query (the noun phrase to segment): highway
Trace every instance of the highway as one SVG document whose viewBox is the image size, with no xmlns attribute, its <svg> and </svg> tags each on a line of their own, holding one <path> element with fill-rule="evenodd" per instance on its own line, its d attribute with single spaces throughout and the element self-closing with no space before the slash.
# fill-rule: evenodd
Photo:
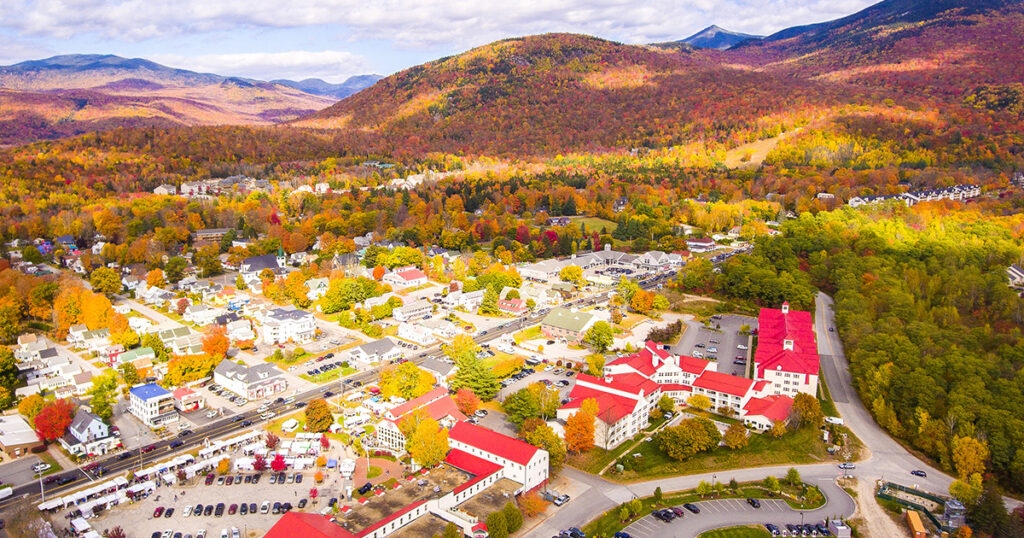
<svg viewBox="0 0 1024 538">
<path fill-rule="evenodd" d="M 49 484 L 44 486 L 45 498 L 61 496 L 90 485 L 108 480 L 122 472 L 142 469 L 154 463 L 171 459 L 175 455 L 203 447 L 205 440 L 213 441 L 260 424 L 259 412 L 254 410 L 237 414 L 195 430 L 187 437 L 173 437 L 152 444 L 156 449 L 142 454 L 142 446 L 128 459 L 119 459 L 124 452 L 117 452 L 100 459 L 92 459 L 89 463 L 97 462 L 106 471 L 101 478 L 79 468 L 71 469 L 48 475 L 46 479 L 71 477 L 72 481 L 63 485 Z M 546 311 L 532 313 L 480 334 L 473 339 L 479 344 L 487 343 L 540 321 Z M 15 486 L 13 495 L 0 503 L 0 513 L 27 496 L 36 504 L 40 496 L 40 485 L 38 479 Z M 335 382 L 295 395 L 295 402 L 287 405 L 280 403 L 270 404 L 270 410 L 278 413 L 295 408 L 297 403 L 322 398 L 325 392 L 335 388 Z M 376 371 L 370 370 L 353 374 L 338 382 L 338 392 L 343 392 L 347 386 L 351 386 L 358 382 L 365 385 L 375 383 Z M 574 299 L 561 305 L 565 307 L 584 307 L 607 301 L 610 296 L 610 290 Z M 440 347 L 435 345 L 420 352 L 408 360 L 419 364 L 428 358 L 439 358 L 442 354 Z M 669 276 L 661 275 L 639 282 L 643 288 L 652 288 Z M 169 446 L 175 441 L 183 441 L 183 445 L 172 451 Z M 246 420 L 254 423 L 248 427 L 241 426 Z"/>
</svg>

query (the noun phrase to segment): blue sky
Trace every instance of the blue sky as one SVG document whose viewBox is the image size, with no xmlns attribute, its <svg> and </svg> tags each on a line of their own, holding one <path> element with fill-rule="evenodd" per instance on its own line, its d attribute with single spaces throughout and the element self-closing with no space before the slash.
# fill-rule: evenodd
<svg viewBox="0 0 1024 538">
<path fill-rule="evenodd" d="M 768 34 L 790 26 L 824 21 L 850 14 L 871 4 L 873 0 L 579 0 L 518 1 L 514 0 L 143 0 L 0 0 L 0 65 L 68 53 L 99 53 L 146 58 L 175 67 L 259 79 L 319 77 L 337 83 L 352 75 L 366 73 L 390 74 L 408 67 L 503 38 L 549 32 L 576 32 L 633 44 L 678 40 L 712 24 L 747 33 Z"/>
</svg>

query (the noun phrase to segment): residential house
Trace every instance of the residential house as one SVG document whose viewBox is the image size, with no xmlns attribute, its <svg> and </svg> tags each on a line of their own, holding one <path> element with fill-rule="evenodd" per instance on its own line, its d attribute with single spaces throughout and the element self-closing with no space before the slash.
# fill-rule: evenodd
<svg viewBox="0 0 1024 538">
<path fill-rule="evenodd" d="M 419 325 L 427 329 L 438 339 L 453 339 L 458 333 L 458 329 L 453 322 L 443 319 L 430 319 L 419 322 Z"/>
<path fill-rule="evenodd" d="M 580 343 L 588 329 L 596 322 L 593 315 L 573 309 L 557 307 L 551 310 L 543 319 L 541 323 L 541 331 L 546 337 L 561 339 L 569 343 Z"/>
<path fill-rule="evenodd" d="M 472 311 L 478 308 L 482 302 L 486 291 L 481 289 L 471 292 L 453 291 L 443 298 L 441 304 L 447 308 L 452 309 L 460 309 Z"/>
<path fill-rule="evenodd" d="M 623 196 L 614 201 L 612 208 L 613 212 L 619 213 L 625 210 L 629 206 L 629 201 L 627 197 Z"/>
<path fill-rule="evenodd" d="M 631 262 L 638 270 L 647 271 L 665 271 L 673 268 L 682 266 L 683 260 L 679 254 L 673 253 L 667 253 L 660 251 L 648 251 Z"/>
<path fill-rule="evenodd" d="M 110 338 L 110 331 L 106 328 L 87 331 L 81 334 L 82 339 L 80 347 L 82 347 L 93 353 L 100 353 L 106 348 L 111 345 Z"/>
<path fill-rule="evenodd" d="M 1024 287 L 1024 270 L 1015 263 L 1007 268 L 1007 273 L 1010 286 L 1015 288 Z"/>
<path fill-rule="evenodd" d="M 404 354 L 401 347 L 397 346 L 391 339 L 387 338 L 377 340 L 366 343 L 353 348 L 349 352 L 349 358 L 364 363 L 390 362 L 401 358 Z"/>
<path fill-rule="evenodd" d="M 118 368 L 123 365 L 130 363 L 135 365 L 136 369 L 142 371 L 141 365 L 146 365 L 147 361 L 150 368 L 156 357 L 155 351 L 149 347 L 141 347 L 135 349 L 129 350 L 119 354 L 111 360 L 110 365 L 114 368 Z"/>
<path fill-rule="evenodd" d="M 432 331 L 418 323 L 400 323 L 397 332 L 397 337 L 417 344 L 421 346 L 426 346 L 436 342 Z"/>
<path fill-rule="evenodd" d="M 304 343 L 314 340 L 316 329 L 315 319 L 312 313 L 303 310 L 293 309 L 276 308 L 267 314 L 263 321 L 262 330 L 262 341 L 267 344 L 284 343 L 290 341 L 297 343 Z"/>
<path fill-rule="evenodd" d="M 332 269 L 348 272 L 354 268 L 360 267 L 360 261 L 358 256 L 351 253 L 345 254 L 335 254 L 331 260 L 331 265 Z"/>
<path fill-rule="evenodd" d="M 154 189 L 154 194 L 159 195 L 177 195 L 177 189 L 174 185 L 166 184 L 162 184 Z"/>
<path fill-rule="evenodd" d="M 376 441 L 373 446 L 376 449 L 385 449 L 398 456 L 405 453 L 406 439 L 399 426 L 403 420 L 410 418 L 414 414 L 431 418 L 439 423 L 442 427 L 450 429 L 459 421 L 464 421 L 467 417 L 460 412 L 445 388 L 439 387 L 427 393 L 395 407 L 385 412 L 376 427 Z"/>
<path fill-rule="evenodd" d="M 129 412 L 134 415 L 149 427 L 158 427 L 179 420 L 174 404 L 173 394 L 155 383 L 150 383 L 143 385 L 137 385 L 129 390 Z"/>
<path fill-rule="evenodd" d="M 714 251 L 717 246 L 713 238 L 686 238 L 687 249 L 694 253 L 705 253 Z"/>
<path fill-rule="evenodd" d="M 326 294 L 329 287 L 329 278 L 313 278 L 306 281 L 305 285 L 307 289 L 307 298 L 311 301 L 315 301 L 322 297 Z"/>
<path fill-rule="evenodd" d="M 76 456 L 83 457 L 103 455 L 121 446 L 121 440 L 117 432 L 112 432 L 107 424 L 95 414 L 83 408 L 79 408 L 74 417 L 65 435 L 58 439 L 59 443 L 70 453 Z"/>
<path fill-rule="evenodd" d="M 214 382 L 234 393 L 250 400 L 254 400 L 282 392 L 287 389 L 287 380 L 281 370 L 271 363 L 263 363 L 251 366 L 245 366 L 226 359 L 218 364 L 214 371 Z"/>
<path fill-rule="evenodd" d="M 431 315 L 433 311 L 433 305 L 425 299 L 418 299 L 393 310 L 393 316 L 396 321 L 405 322 L 426 317 Z"/>
<path fill-rule="evenodd" d="M 200 326 L 212 325 L 217 317 L 225 313 L 224 309 L 211 307 L 201 303 L 186 307 L 182 317 L 185 321 Z"/>
<path fill-rule="evenodd" d="M 416 268 L 410 267 L 398 269 L 385 275 L 381 279 L 383 283 L 389 284 L 396 289 L 401 289 L 421 286 L 426 284 L 428 280 L 426 274 L 422 271 Z"/>
<path fill-rule="evenodd" d="M 528 310 L 525 303 L 522 299 L 499 299 L 496 304 L 499 311 L 516 316 L 520 316 L 526 313 Z"/>
<path fill-rule="evenodd" d="M 264 270 L 268 269 L 275 274 L 281 274 L 284 270 L 282 268 L 284 264 L 279 257 L 269 253 L 268 255 L 256 256 L 243 259 L 240 265 L 240 273 L 247 285 L 252 286 L 252 284 L 260 280 L 259 274 Z"/>
<path fill-rule="evenodd" d="M 256 339 L 256 335 L 252 328 L 251 323 L 248 319 L 240 319 L 226 324 L 227 334 L 230 339 L 235 342 L 242 341 L 253 341 Z"/>
</svg>

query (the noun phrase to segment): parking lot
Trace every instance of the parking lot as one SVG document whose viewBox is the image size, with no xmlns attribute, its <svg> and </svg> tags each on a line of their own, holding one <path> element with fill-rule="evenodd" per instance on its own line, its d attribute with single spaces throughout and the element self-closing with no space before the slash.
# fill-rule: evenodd
<svg viewBox="0 0 1024 538">
<path fill-rule="evenodd" d="M 738 349 L 739 345 L 750 347 L 750 338 L 746 335 L 739 335 L 739 329 L 746 324 L 752 329 L 757 328 L 757 320 L 746 316 L 724 315 L 719 319 L 711 319 L 711 328 L 705 327 L 701 322 L 687 321 L 687 329 L 681 339 L 671 350 L 675 354 L 691 356 L 702 355 L 706 359 L 712 355 L 717 357 L 718 371 L 724 373 L 746 377 L 751 349 Z M 734 363 L 740 358 L 744 359 L 742 364 Z"/>
<path fill-rule="evenodd" d="M 536 372 L 521 379 L 513 382 L 499 391 L 498 398 L 501 402 L 508 396 L 532 384 L 546 380 L 550 382 L 552 386 L 558 388 L 560 395 L 560 400 L 566 398 L 575 382 L 575 373 L 571 376 L 566 376 L 566 371 L 562 368 L 557 368 L 552 365 L 552 370 L 546 372 L 544 369 L 547 365 L 542 363 L 533 368 L 537 371 Z M 565 381 L 562 386 L 556 385 L 561 381 Z M 563 370 L 560 374 L 555 374 L 554 371 Z"/>
<path fill-rule="evenodd" d="M 627 527 L 625 531 L 634 537 L 641 538 L 666 537 L 691 538 L 709 530 L 736 525 L 773 523 L 785 530 L 785 523 L 801 523 L 801 514 L 787 505 L 784 501 L 771 499 L 760 499 L 760 508 L 753 508 L 743 499 L 721 499 L 694 503 L 700 508 L 700 513 L 685 511 L 685 515 L 670 522 L 665 522 L 649 514 Z"/>
<path fill-rule="evenodd" d="M 145 499 L 136 503 L 119 505 L 103 513 L 90 524 L 99 531 L 120 525 L 130 537 L 144 538 L 161 535 L 169 529 L 171 538 L 180 531 L 182 537 L 189 535 L 196 537 L 201 530 L 205 530 L 208 537 L 215 538 L 221 536 L 222 529 L 227 529 L 230 537 L 232 527 L 237 528 L 240 536 L 263 536 L 281 516 L 272 512 L 274 503 L 292 503 L 293 510 L 310 512 L 322 510 L 332 497 L 340 497 L 342 481 L 337 474 L 332 475 L 322 484 L 314 484 L 312 471 L 307 471 L 301 483 L 270 484 L 271 471 L 263 472 L 258 484 L 247 483 L 217 484 L 221 477 L 216 477 L 210 486 L 205 485 L 205 474 L 190 480 L 185 486 L 160 487 Z M 310 488 L 318 488 L 318 496 L 315 502 L 309 499 Z M 203 515 L 194 515 L 196 504 L 203 505 Z M 252 476 L 257 473 L 243 473 L 230 475 L 239 477 Z M 264 502 L 269 502 L 266 514 L 261 511 Z M 218 504 L 223 504 L 221 515 L 217 516 Z M 304 508 L 297 508 L 301 500 L 307 501 Z M 163 508 L 159 517 L 154 517 L 157 508 Z M 240 513 L 243 502 L 246 506 L 246 514 Z M 254 503 L 257 510 L 256 514 L 249 511 Z M 234 513 L 230 513 L 232 505 L 238 505 Z M 169 508 L 173 508 L 170 517 L 166 516 Z M 286 473 L 294 478 L 295 471 Z M 211 506 L 207 514 L 206 506 Z"/>
</svg>

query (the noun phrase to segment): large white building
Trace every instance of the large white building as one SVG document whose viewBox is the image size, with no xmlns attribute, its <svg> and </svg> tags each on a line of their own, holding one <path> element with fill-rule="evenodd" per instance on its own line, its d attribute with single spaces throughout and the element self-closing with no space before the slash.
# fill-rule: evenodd
<svg viewBox="0 0 1024 538">
<path fill-rule="evenodd" d="M 417 268 L 411 267 L 404 267 L 396 270 L 383 276 L 381 280 L 384 283 L 389 284 L 394 288 L 401 289 L 425 285 L 428 281 L 427 275 Z"/>
<path fill-rule="evenodd" d="M 154 383 L 150 383 L 133 387 L 129 392 L 129 412 L 138 418 L 146 425 L 152 427 L 157 427 L 179 420 L 175 407 L 172 393 Z"/>
<path fill-rule="evenodd" d="M 410 417 L 415 413 L 427 416 L 437 421 L 443 428 L 451 428 L 459 421 L 467 419 L 459 410 L 445 388 L 439 387 L 419 397 L 398 406 L 394 407 L 383 414 L 383 418 L 377 423 L 375 448 L 388 450 L 397 455 L 402 455 L 405 451 L 406 439 L 399 426 L 402 421 Z"/>
<path fill-rule="evenodd" d="M 806 393 L 816 397 L 820 366 L 816 338 L 810 313 L 805 311 L 791 311 L 788 302 L 783 304 L 781 309 L 764 308 L 760 310 L 758 329 L 758 344 L 754 357 L 756 379 L 770 381 L 772 384 L 771 393 L 793 397 L 799 393 Z"/>
<path fill-rule="evenodd" d="M 433 305 L 425 299 L 418 299 L 393 310 L 393 316 L 396 321 L 405 322 L 426 317 L 432 314 L 433 310 Z"/>
<path fill-rule="evenodd" d="M 546 451 L 524 442 L 467 422 L 457 422 L 449 432 L 449 444 L 451 448 L 459 450 L 501 466 L 503 477 L 522 484 L 520 491 L 529 491 L 547 482 L 549 467 L 549 455 Z"/>
<path fill-rule="evenodd" d="M 598 406 L 598 412 L 595 418 L 595 429 L 594 436 L 595 446 L 608 450 L 635 436 L 648 426 L 650 413 L 662 395 L 658 384 L 646 379 L 630 379 L 633 383 L 615 379 L 611 377 L 599 378 L 585 374 L 579 374 L 570 395 L 570 401 L 556 411 L 557 419 L 566 420 L 580 409 L 582 402 L 587 399 L 594 399 Z"/>
<path fill-rule="evenodd" d="M 295 343 L 305 343 L 313 340 L 315 336 L 316 326 L 313 314 L 304 310 L 277 308 L 265 314 L 263 321 L 261 339 L 264 344 L 276 344 L 291 341 Z"/>
<path fill-rule="evenodd" d="M 79 456 L 101 455 L 105 454 L 121 445 L 121 439 L 116 432 L 112 433 L 107 424 L 94 414 L 84 409 L 79 408 L 66 434 L 59 439 L 59 443 L 70 453 Z"/>
<path fill-rule="evenodd" d="M 398 346 L 389 338 L 386 337 L 381 339 L 366 343 L 353 348 L 349 352 L 349 358 L 364 363 L 390 362 L 403 356 L 402 349 Z"/>
</svg>

